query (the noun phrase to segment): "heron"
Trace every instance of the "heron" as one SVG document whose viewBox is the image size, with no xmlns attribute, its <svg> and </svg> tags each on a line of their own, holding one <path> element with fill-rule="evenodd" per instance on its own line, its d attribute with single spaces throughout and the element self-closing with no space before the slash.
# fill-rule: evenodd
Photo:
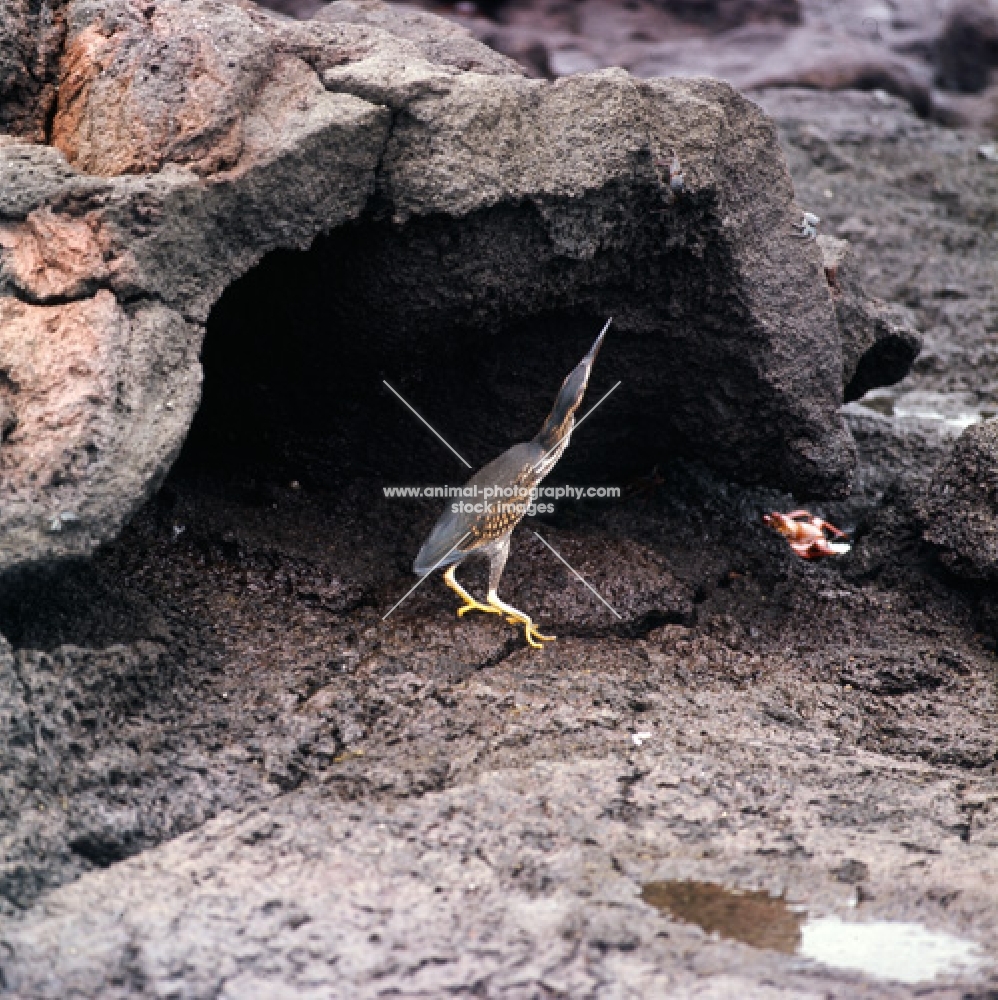
<svg viewBox="0 0 998 1000">
<path fill-rule="evenodd" d="M 472 611 L 503 615 L 510 624 L 522 624 L 528 644 L 538 649 L 556 637 L 541 634 L 530 616 L 505 602 L 498 595 L 498 588 L 509 555 L 511 535 L 527 511 L 535 489 L 554 467 L 568 446 L 575 423 L 575 415 L 584 395 L 593 363 L 612 320 L 608 320 L 587 354 L 564 380 L 551 411 L 532 441 L 516 444 L 478 471 L 465 485 L 464 494 L 492 498 L 485 504 L 453 504 L 441 515 L 415 559 L 413 571 L 421 577 L 444 567 L 443 580 L 464 602 L 456 611 L 459 618 Z M 489 563 L 489 582 L 485 603 L 478 601 L 461 586 L 455 575 L 458 566 L 471 556 L 485 557 Z"/>
</svg>

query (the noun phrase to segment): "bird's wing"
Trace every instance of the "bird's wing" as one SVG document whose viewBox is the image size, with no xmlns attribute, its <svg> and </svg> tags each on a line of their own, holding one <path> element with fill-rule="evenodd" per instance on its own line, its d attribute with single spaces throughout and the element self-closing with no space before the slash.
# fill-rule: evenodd
<svg viewBox="0 0 998 1000">
<path fill-rule="evenodd" d="M 535 464 L 543 455 L 535 443 L 525 443 L 514 446 L 484 467 L 465 484 L 466 496 L 450 498 L 446 507 L 414 561 L 414 572 L 421 576 L 438 568 L 459 562 L 468 554 L 512 532 L 524 513 L 513 508 L 523 501 L 515 496 L 484 496 L 487 489 L 504 488 L 519 485 L 528 489 L 537 483 Z M 455 509 L 461 503 L 480 506 L 480 510 L 474 511 Z"/>
</svg>

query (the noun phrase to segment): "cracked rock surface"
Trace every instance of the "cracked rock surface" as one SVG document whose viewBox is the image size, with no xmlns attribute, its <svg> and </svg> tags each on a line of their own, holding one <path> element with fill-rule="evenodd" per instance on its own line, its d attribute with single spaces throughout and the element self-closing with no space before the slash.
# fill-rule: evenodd
<svg viewBox="0 0 998 1000">
<path fill-rule="evenodd" d="M 736 728 L 718 741 L 719 714 L 709 693 L 673 709 L 704 708 L 709 749 L 686 746 L 667 756 L 636 751 L 613 760 L 542 764 L 490 774 L 454 790 L 364 812 L 312 795 L 301 795 L 213 822 L 156 852 L 117 867 L 99 882 L 79 882 L 51 902 L 44 917 L 20 928 L 16 947 L 35 975 L 13 984 L 37 997 L 62 996 L 69 981 L 80 996 L 108 994 L 109 972 L 122 991 L 177 991 L 190 996 L 385 996 L 398 995 L 747 997 L 902 996 L 902 992 L 859 982 L 856 976 L 818 977 L 807 962 L 790 963 L 777 953 L 707 938 L 695 928 L 667 922 L 639 896 L 641 884 L 666 878 L 727 877 L 752 882 L 811 906 L 847 912 L 856 888 L 830 875 L 858 855 L 878 872 L 863 880 L 868 909 L 884 917 L 904 917 L 942 887 L 960 896 L 957 905 L 934 904 L 944 919 L 987 938 L 997 930 L 990 896 L 980 888 L 978 867 L 993 851 L 993 829 L 971 848 L 953 834 L 927 856 L 921 843 L 899 853 L 876 828 L 890 819 L 882 798 L 889 793 L 894 808 L 918 816 L 926 831 L 960 825 L 962 796 L 921 764 L 905 768 L 911 790 L 900 800 L 882 760 L 866 753 L 847 753 L 801 740 L 786 729 L 761 748 Z M 751 814 L 772 807 L 789 820 L 769 837 L 759 837 Z M 923 860 L 921 892 L 895 882 L 916 860 Z M 857 773 L 848 800 L 830 792 L 827 781 Z M 727 860 L 747 847 L 755 854 L 748 865 Z M 779 774 L 767 765 L 773 752 L 783 760 Z"/>
</svg>

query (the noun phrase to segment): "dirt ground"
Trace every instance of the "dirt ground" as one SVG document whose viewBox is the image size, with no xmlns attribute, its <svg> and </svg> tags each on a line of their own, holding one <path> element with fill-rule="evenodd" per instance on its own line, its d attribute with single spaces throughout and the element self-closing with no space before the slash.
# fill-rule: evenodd
<svg viewBox="0 0 998 1000">
<path fill-rule="evenodd" d="M 159 495 L 92 562 L 27 580 L 0 596 L 0 627 L 14 653 L 0 658 L 1 907 L 10 987 L 49 996 L 26 956 L 53 908 L 89 899 L 98 929 L 119 868 L 179 856 L 201 835 L 266 813 L 301 831 L 320 814 L 332 843 L 404 815 L 418 843 L 433 842 L 431 818 L 466 808 L 469 843 L 490 850 L 500 802 L 527 861 L 477 880 L 506 905 L 517 892 L 539 899 L 570 887 L 585 914 L 586 843 L 627 895 L 624 917 L 637 937 L 578 929 L 593 958 L 583 969 L 578 948 L 553 960 L 564 977 L 531 972 L 521 993 L 495 985 L 474 995 L 609 996 L 629 981 L 625 967 L 675 971 L 676 995 L 745 996 L 910 996 L 908 988 L 810 966 L 791 956 L 748 949 L 667 919 L 636 897 L 641 885 L 657 879 L 693 878 L 782 894 L 814 913 L 909 919 L 966 936 L 990 951 L 998 935 L 998 750 L 998 597 L 950 578 L 921 539 L 914 504 L 964 421 L 998 411 L 998 167 L 977 154 L 980 139 L 919 120 L 900 100 L 879 94 L 766 91 L 759 100 L 778 120 L 801 205 L 822 217 L 822 231 L 854 241 L 871 291 L 915 309 L 926 348 L 906 382 L 847 408 L 862 460 L 852 498 L 813 509 L 853 533 L 854 551 L 833 561 L 803 562 L 760 523 L 764 511 L 791 509 L 794 498 L 724 482 L 703 467 L 669 458 L 621 478 L 622 499 L 564 503 L 517 529 L 502 593 L 559 638 L 539 652 L 526 647 L 519 630 L 489 616 L 454 617 L 455 597 L 434 577 L 383 619 L 414 582 L 409 566 L 442 502 L 383 499 L 380 480 L 355 471 L 349 483 L 320 472 L 324 428 L 275 425 L 257 465 L 225 461 L 225 446 L 201 421 Z M 918 996 L 984 998 L 998 990 L 998 970 L 987 968 L 919 988 Z M 455 942 L 419 996 L 472 989 L 455 971 Z M 535 531 L 579 569 L 621 615 L 617 619 L 540 543 Z M 585 835 L 565 822 L 566 810 L 602 803 Z M 201 965 L 189 978 L 187 995 L 219 995 Z M 449 887 L 443 904 L 471 919 L 479 906 Z M 506 934 L 488 961 L 509 964 L 517 935 Z M 345 995 L 378 995 L 368 970 Z M 379 982 L 407 994 L 404 970 Z M 206 400 L 224 373 L 207 369 Z M 468 568 L 461 573 L 476 588 L 485 577 Z M 428 433 L 413 420 L 413 442 Z"/>
</svg>

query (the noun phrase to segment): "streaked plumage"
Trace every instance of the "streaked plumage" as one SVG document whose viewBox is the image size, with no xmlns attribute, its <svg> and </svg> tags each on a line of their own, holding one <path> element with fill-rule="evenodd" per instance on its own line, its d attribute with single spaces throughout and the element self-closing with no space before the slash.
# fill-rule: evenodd
<svg viewBox="0 0 998 1000">
<path fill-rule="evenodd" d="M 490 504 L 489 509 L 474 513 L 455 511 L 452 503 L 437 522 L 415 560 L 414 571 L 420 576 L 446 566 L 445 582 L 466 601 L 458 611 L 459 617 L 470 610 L 504 614 L 510 622 L 523 623 L 528 643 L 539 647 L 538 639 L 552 639 L 539 634 L 528 616 L 498 599 L 497 589 L 509 552 L 510 535 L 524 515 L 533 488 L 537 487 L 554 466 L 567 447 L 575 424 L 575 414 L 583 398 L 593 362 L 609 326 L 609 320 L 588 353 L 564 381 L 551 412 L 532 441 L 515 445 L 477 472 L 467 483 L 467 487 L 478 486 L 478 495 L 465 502 Z M 491 566 L 487 604 L 476 601 L 458 583 L 454 575 L 455 567 L 472 554 L 487 557 Z M 501 493 L 486 501 L 483 494 L 488 490 L 515 490 L 515 495 L 508 496 Z"/>
</svg>

